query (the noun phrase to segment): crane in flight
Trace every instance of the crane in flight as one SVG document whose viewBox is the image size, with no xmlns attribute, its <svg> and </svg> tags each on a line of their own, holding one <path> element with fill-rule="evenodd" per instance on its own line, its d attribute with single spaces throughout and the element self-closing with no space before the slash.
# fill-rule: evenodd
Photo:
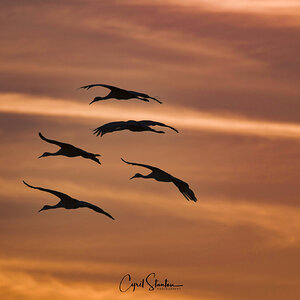
<svg viewBox="0 0 300 300">
<path fill-rule="evenodd" d="M 42 191 L 47 192 L 56 196 L 61 200 L 55 205 L 46 205 L 42 207 L 39 211 L 39 212 L 45 210 L 60 208 L 71 209 L 83 208 L 85 207 L 93 210 L 99 213 L 101 213 L 105 215 L 114 220 L 114 219 L 111 215 L 100 208 L 99 207 L 87 202 L 81 201 L 73 198 L 68 195 L 61 192 L 56 191 L 49 189 L 34 186 L 30 185 L 24 181 L 23 182 L 24 184 L 29 187 L 33 189 L 36 189 Z"/>
<path fill-rule="evenodd" d="M 138 166 L 150 169 L 151 173 L 147 175 L 143 175 L 139 173 L 137 173 L 129 179 L 138 178 L 144 178 L 146 179 L 151 178 L 156 180 L 160 182 L 172 182 L 179 190 L 188 201 L 191 200 L 195 202 L 197 201 L 197 199 L 194 193 L 189 187 L 189 185 L 185 182 L 160 169 L 159 168 L 144 164 L 129 162 L 121 158 L 121 160 L 127 164 Z"/>
<path fill-rule="evenodd" d="M 70 144 L 60 142 L 46 138 L 40 133 L 39 134 L 40 138 L 45 141 L 49 143 L 54 144 L 60 147 L 60 148 L 57 152 L 53 153 L 46 152 L 42 154 L 42 155 L 37 158 L 40 158 L 50 156 L 58 156 L 60 155 L 68 157 L 75 157 L 80 156 L 84 158 L 93 160 L 94 161 L 99 164 L 101 164 L 101 163 L 97 157 L 102 155 L 98 154 L 91 153 L 76 147 Z"/>
<path fill-rule="evenodd" d="M 157 133 L 166 133 L 163 131 L 158 131 L 150 127 L 151 126 L 158 126 L 167 127 L 173 130 L 178 133 L 178 130 L 172 127 L 162 123 L 154 121 L 146 120 L 140 121 L 128 120 L 130 121 L 125 121 L 111 122 L 103 125 L 93 130 L 93 133 L 97 136 L 102 136 L 107 133 L 116 132 L 114 131 L 129 130 L 135 132 L 149 131 Z"/>
<path fill-rule="evenodd" d="M 134 99 L 138 99 L 142 101 L 149 102 L 149 99 L 151 99 L 161 104 L 162 104 L 162 102 L 156 98 L 148 95 L 147 94 L 128 90 L 113 86 L 104 84 L 90 84 L 79 88 L 88 90 L 93 87 L 100 86 L 106 88 L 110 90 L 109 94 L 103 97 L 95 97 L 93 101 L 89 104 L 99 101 L 111 99 L 124 100 Z"/>
</svg>

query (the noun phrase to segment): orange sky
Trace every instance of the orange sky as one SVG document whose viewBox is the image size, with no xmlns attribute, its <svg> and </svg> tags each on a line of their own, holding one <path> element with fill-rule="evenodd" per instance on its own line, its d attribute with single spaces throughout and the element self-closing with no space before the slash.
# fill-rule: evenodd
<svg viewBox="0 0 300 300">
<path fill-rule="evenodd" d="M 14 1 L 1 1 L 0 96 L 0 133 L 1 137 L 0 174 L 0 299 L 100 299 L 275 300 L 298 299 L 300 295 L 299 281 L 300 227 L 299 215 L 300 173 L 300 88 L 299 83 L 300 21 L 299 1 L 260 0 L 256 1 L 169 0 L 77 1 Z M 179 134 L 168 130 L 164 136 L 150 133 L 117 132 L 97 138 L 89 131 L 107 122 L 128 119 L 154 119 L 178 128 Z M 150 180 L 127 180 L 136 173 L 146 171 L 123 164 L 120 158 L 157 166 L 190 184 L 198 199 L 197 203 L 187 202 L 174 186 Z M 62 191 L 78 199 L 98 205 L 116 217 L 114 221 L 85 209 L 70 211 L 61 209 L 36 213 L 44 204 L 56 204 L 56 197 L 26 188 L 22 183 L 23 179 L 32 184 Z M 159 96 L 163 103 L 131 101 L 118 102 L 114 100 L 88 105 L 92 98 L 106 94 L 106 89 L 77 90 L 81 85 L 100 82 L 110 84 Z M 129 272 L 137 281 L 151 272 L 185 286 L 180 291 L 141 291 L 121 293 L 118 288 L 121 278 Z M 39 140 L 38 131 L 50 138 L 70 143 L 101 155 L 102 166 L 80 158 L 52 157 L 36 160 L 45 151 L 54 152 L 56 148 Z"/>
</svg>

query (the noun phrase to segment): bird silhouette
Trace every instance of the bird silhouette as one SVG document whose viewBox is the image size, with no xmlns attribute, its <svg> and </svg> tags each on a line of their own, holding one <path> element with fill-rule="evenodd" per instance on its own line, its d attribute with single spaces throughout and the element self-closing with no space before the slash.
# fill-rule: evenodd
<svg viewBox="0 0 300 300">
<path fill-rule="evenodd" d="M 158 131 L 154 129 L 153 129 L 149 126 L 156 126 L 154 125 L 165 127 L 167 127 L 173 130 L 178 133 L 178 130 L 172 127 L 159 122 L 147 120 L 139 121 L 138 121 L 131 120 L 127 121 L 112 122 L 105 124 L 93 130 L 93 133 L 97 136 L 102 136 L 107 133 L 116 132 L 114 131 L 129 130 L 134 132 L 149 131 L 159 133 L 166 133 L 163 131 Z"/>
<path fill-rule="evenodd" d="M 162 104 L 162 102 L 155 98 L 148 95 L 147 94 L 123 89 L 114 86 L 103 84 L 90 84 L 92 85 L 88 85 L 80 87 L 80 88 L 85 89 L 89 89 L 94 87 L 99 86 L 110 89 L 110 93 L 107 96 L 103 97 L 95 97 L 93 101 L 89 104 L 91 104 L 95 102 L 114 98 L 118 100 L 138 99 L 142 101 L 149 102 L 149 99 L 151 99 L 158 102 L 158 103 Z"/>
<path fill-rule="evenodd" d="M 31 188 L 50 193 L 58 197 L 60 200 L 56 205 L 50 206 L 52 205 L 47 205 L 43 206 L 43 208 L 39 210 L 39 212 L 45 210 L 60 208 L 71 209 L 83 208 L 84 207 L 91 209 L 99 213 L 101 213 L 105 215 L 114 220 L 114 219 L 111 215 L 100 208 L 99 207 L 87 202 L 81 201 L 78 200 L 73 198 L 66 194 L 56 191 L 39 187 L 32 186 L 27 183 L 24 180 L 23 183 L 27 186 Z"/>
<path fill-rule="evenodd" d="M 138 178 L 151 178 L 156 180 L 160 182 L 172 182 L 179 190 L 188 201 L 191 200 L 195 202 L 197 201 L 197 199 L 194 193 L 189 187 L 189 185 L 185 182 L 179 179 L 160 169 L 159 168 L 144 164 L 129 162 L 125 161 L 122 157 L 121 160 L 127 164 L 143 167 L 147 168 L 151 170 L 151 173 L 147 175 L 143 175 L 139 173 L 137 173 L 132 177 L 129 179 Z"/>
<path fill-rule="evenodd" d="M 49 143 L 54 144 L 60 147 L 61 149 L 54 153 L 44 152 L 39 158 L 50 156 L 56 156 L 60 155 L 70 157 L 75 157 L 80 156 L 84 158 L 93 160 L 94 161 L 99 164 L 101 164 L 97 156 L 102 156 L 99 154 L 95 154 L 87 152 L 70 144 L 60 142 L 53 140 L 48 139 L 44 137 L 40 132 L 39 134 L 40 138 L 45 141 Z"/>
</svg>

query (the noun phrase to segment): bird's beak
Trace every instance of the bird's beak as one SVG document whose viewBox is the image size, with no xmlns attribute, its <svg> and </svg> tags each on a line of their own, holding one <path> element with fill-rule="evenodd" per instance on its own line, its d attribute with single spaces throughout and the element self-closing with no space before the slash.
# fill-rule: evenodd
<svg viewBox="0 0 300 300">
<path fill-rule="evenodd" d="M 134 176 L 132 176 L 129 180 L 133 179 L 134 178 L 136 177 Z"/>
<path fill-rule="evenodd" d="M 41 209 L 37 212 L 40 212 L 44 209 Z"/>
<path fill-rule="evenodd" d="M 38 159 L 44 156 L 42 155 L 38 157 Z"/>
</svg>

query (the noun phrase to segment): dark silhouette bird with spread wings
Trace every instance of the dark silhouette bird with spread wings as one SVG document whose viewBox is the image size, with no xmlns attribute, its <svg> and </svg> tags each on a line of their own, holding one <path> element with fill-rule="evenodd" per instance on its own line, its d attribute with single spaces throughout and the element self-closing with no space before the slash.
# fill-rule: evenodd
<svg viewBox="0 0 300 300">
<path fill-rule="evenodd" d="M 102 136 L 107 133 L 116 132 L 114 131 L 129 130 L 135 132 L 149 131 L 157 133 L 166 133 L 163 131 L 158 131 L 150 127 L 151 126 L 156 126 L 154 125 L 165 127 L 167 127 L 173 130 L 178 133 L 178 130 L 172 127 L 162 123 L 154 121 L 146 120 L 140 121 L 128 120 L 130 121 L 125 121 L 111 122 L 103 125 L 93 130 L 94 131 L 93 133 L 97 136 Z"/>
<path fill-rule="evenodd" d="M 75 157 L 80 156 L 84 158 L 93 160 L 94 161 L 99 164 L 101 164 L 97 156 L 102 156 L 99 154 L 95 154 L 87 152 L 70 144 L 60 142 L 46 138 L 40 133 L 39 134 L 40 138 L 45 141 L 49 143 L 54 144 L 60 147 L 60 148 L 57 152 L 53 153 L 46 152 L 42 154 L 39 158 L 50 156 L 58 156 L 60 155 L 70 157 Z"/>
<path fill-rule="evenodd" d="M 158 103 L 162 104 L 162 102 L 155 98 L 148 95 L 147 94 L 123 89 L 114 86 L 103 84 L 90 84 L 92 85 L 88 85 L 80 87 L 80 88 L 85 89 L 89 89 L 94 87 L 99 86 L 110 89 L 110 93 L 104 97 L 95 97 L 93 101 L 89 104 L 99 101 L 111 99 L 124 100 L 134 99 L 138 99 L 142 101 L 149 102 L 149 99 L 151 99 L 158 102 Z"/>
<path fill-rule="evenodd" d="M 39 212 L 45 210 L 60 208 L 71 209 L 83 208 L 85 207 L 93 210 L 99 213 L 101 213 L 105 215 L 114 220 L 114 219 L 111 215 L 100 208 L 99 207 L 87 202 L 81 201 L 78 200 L 73 198 L 66 194 L 56 191 L 39 187 L 32 186 L 27 183 L 24 180 L 23 183 L 27 186 L 31 188 L 40 190 L 41 191 L 47 192 L 56 196 L 61 200 L 55 205 L 51 206 L 52 205 L 47 205 L 43 206 L 43 208 L 39 210 Z"/>
<path fill-rule="evenodd" d="M 156 180 L 160 182 L 172 182 L 179 190 L 188 201 L 191 200 L 195 202 L 197 201 L 197 199 L 194 193 L 189 187 L 189 185 L 185 182 L 179 179 L 160 169 L 156 167 L 151 166 L 144 164 L 134 163 L 125 161 L 122 157 L 121 160 L 127 164 L 143 167 L 147 168 L 151 170 L 151 173 L 147 175 L 143 175 L 139 173 L 137 173 L 132 177 L 129 179 L 138 178 L 151 178 Z"/>
</svg>

